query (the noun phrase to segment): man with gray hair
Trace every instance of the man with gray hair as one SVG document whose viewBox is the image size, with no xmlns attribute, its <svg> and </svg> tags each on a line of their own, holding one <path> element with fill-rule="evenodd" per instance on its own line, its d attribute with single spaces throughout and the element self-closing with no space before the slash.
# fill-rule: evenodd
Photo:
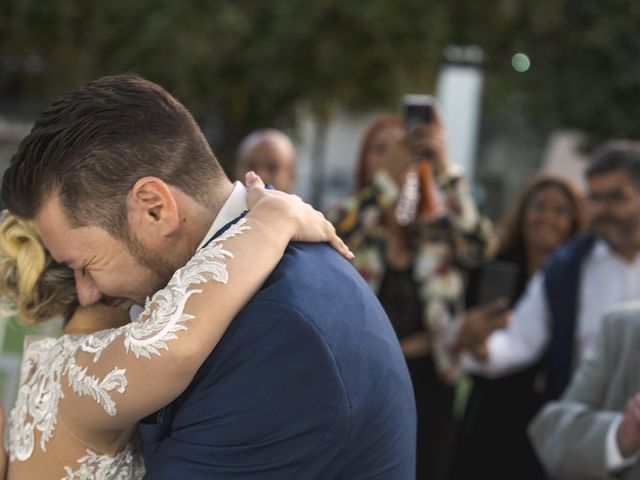
<svg viewBox="0 0 640 480">
<path fill-rule="evenodd" d="M 582 275 L 592 275 L 592 288 L 584 293 L 579 304 L 581 318 L 597 313 L 597 324 L 589 340 L 593 347 L 587 351 L 568 387 L 560 398 L 548 403 L 530 424 L 529 433 L 539 458 L 552 478 L 613 479 L 640 480 L 640 378 L 638 374 L 640 335 L 639 271 L 640 265 L 640 143 L 619 141 L 610 143 L 587 169 L 589 184 L 588 198 L 593 221 L 593 233 L 605 241 L 608 248 L 614 254 L 617 265 L 611 263 L 602 247 L 594 246 L 594 252 L 602 251 L 582 266 Z M 564 334 L 565 355 L 571 353 L 570 336 Z M 571 317 L 557 318 L 566 325 L 556 330 L 560 334 L 571 321 Z M 608 300 L 604 315 L 594 307 Z M 617 298 L 609 298 L 609 292 L 614 292 Z M 564 296 L 565 304 L 570 303 L 570 298 Z M 613 306 L 613 301 L 624 303 Z M 594 276 L 597 268 L 601 275 Z"/>
<path fill-rule="evenodd" d="M 629 353 L 638 351 L 637 345 L 629 346 L 638 335 L 632 331 L 628 312 L 605 315 L 613 305 L 640 299 L 640 146 L 636 142 L 616 141 L 607 143 L 596 154 L 586 170 L 588 211 L 591 221 L 590 229 L 558 248 L 529 282 L 526 292 L 517 303 L 512 320 L 507 328 L 493 332 L 484 343 L 486 357 L 480 360 L 469 357 L 464 358 L 467 369 L 491 378 L 517 371 L 541 360 L 544 366 L 540 384 L 545 400 L 551 401 L 533 422 L 529 431 L 536 453 L 552 478 L 607 478 L 634 465 L 640 446 L 640 439 L 633 434 L 640 422 L 633 418 L 633 401 L 626 422 L 622 423 L 623 415 L 608 415 L 604 421 L 601 412 L 623 411 L 626 403 L 640 390 L 635 371 L 624 374 L 626 368 L 637 363 Z M 612 348 L 612 343 L 625 341 Z"/>
<path fill-rule="evenodd" d="M 242 179 L 247 171 L 254 171 L 267 183 L 272 184 L 275 189 L 289 193 L 293 192 L 295 179 L 295 149 L 290 139 L 284 132 L 274 129 L 261 129 L 251 133 L 242 141 L 238 150 L 236 161 L 236 178 Z"/>
</svg>

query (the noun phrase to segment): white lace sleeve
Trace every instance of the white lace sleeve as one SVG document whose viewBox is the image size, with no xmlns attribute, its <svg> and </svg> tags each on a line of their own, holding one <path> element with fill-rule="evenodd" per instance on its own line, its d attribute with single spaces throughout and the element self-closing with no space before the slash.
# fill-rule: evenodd
<svg viewBox="0 0 640 480">
<path fill-rule="evenodd" d="M 177 339 L 176 333 L 187 328 L 185 323 L 195 318 L 184 311 L 188 299 L 194 294 L 203 292 L 193 286 L 211 281 L 227 284 L 229 277 L 224 259 L 233 257 L 232 253 L 222 248 L 222 242 L 237 235 L 249 227 L 241 220 L 208 246 L 196 253 L 186 266 L 178 270 L 165 288 L 157 292 L 147 304 L 143 313 L 131 324 L 112 330 L 84 336 L 80 347 L 83 352 L 94 354 L 93 362 L 97 362 L 102 352 L 119 337 L 123 337 L 124 348 L 136 357 L 150 358 L 154 355 L 161 356 L 160 350 L 169 350 L 166 342 Z"/>
<path fill-rule="evenodd" d="M 228 240 L 249 229 L 246 221 L 241 220 L 223 235 L 201 250 L 182 268 L 175 273 L 167 286 L 154 295 L 136 321 L 122 327 L 84 335 L 64 335 L 58 339 L 46 339 L 34 342 L 25 350 L 18 398 L 10 419 L 11 444 L 10 453 L 12 460 L 27 460 L 33 452 L 36 437 L 35 432 L 39 432 L 39 446 L 45 452 L 61 414 L 66 423 L 108 429 L 126 428 L 172 400 L 188 385 L 190 379 L 217 342 L 232 319 L 264 280 L 279 258 L 276 254 L 269 261 L 271 267 L 234 283 L 233 293 L 228 290 L 229 274 L 226 261 L 235 256 L 222 245 Z M 188 299 L 204 293 L 210 297 L 210 311 L 189 310 Z"/>
<path fill-rule="evenodd" d="M 40 447 L 45 451 L 60 416 L 71 429 L 84 431 L 88 428 L 109 431 L 130 427 L 142 418 L 172 401 L 187 387 L 195 373 L 222 336 L 231 321 L 255 293 L 281 258 L 287 241 L 264 228 L 259 222 L 241 220 L 223 235 L 201 250 L 182 268 L 175 273 L 167 286 L 152 297 L 137 320 L 121 328 L 102 331 L 87 335 L 65 335 L 56 340 L 46 339 L 30 346 L 23 362 L 18 400 L 11 415 L 12 457 L 22 459 L 30 457 L 38 430 Z"/>
</svg>

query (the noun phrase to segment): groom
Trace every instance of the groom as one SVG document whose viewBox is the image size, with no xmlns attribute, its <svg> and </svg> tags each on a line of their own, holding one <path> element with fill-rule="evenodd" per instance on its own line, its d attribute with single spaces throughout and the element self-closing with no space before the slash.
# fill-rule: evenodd
<svg viewBox="0 0 640 480">
<path fill-rule="evenodd" d="M 410 479 L 414 477 L 415 417 L 413 394 L 404 359 L 384 311 L 352 267 L 328 246 L 293 243 L 265 285 L 238 315 L 184 393 L 165 408 L 143 421 L 139 430 L 149 479 L 271 478 L 276 479 Z M 35 221 L 47 247 L 58 261 L 64 261 L 74 270 L 79 301 L 86 306 L 100 301 L 114 303 L 125 298 L 143 304 L 146 297 L 165 285 L 175 270 L 184 265 L 194 252 L 233 224 L 247 210 L 245 187 L 229 182 L 190 113 L 161 87 L 134 75 L 120 75 L 98 79 L 65 95 L 40 115 L 30 133 L 21 143 L 3 180 L 2 199 L 12 213 Z"/>
</svg>

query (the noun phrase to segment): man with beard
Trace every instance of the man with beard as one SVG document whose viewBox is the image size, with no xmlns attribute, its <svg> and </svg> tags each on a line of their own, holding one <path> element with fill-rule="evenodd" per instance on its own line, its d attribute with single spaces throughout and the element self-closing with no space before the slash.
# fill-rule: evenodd
<svg viewBox="0 0 640 480">
<path fill-rule="evenodd" d="M 599 336 L 605 311 L 614 304 L 640 298 L 640 168 L 640 144 L 620 141 L 609 143 L 596 154 L 586 173 L 588 184 L 588 205 L 592 221 L 590 231 L 577 237 L 559 248 L 531 280 L 523 297 L 516 306 L 513 318 L 508 328 L 494 332 L 474 351 L 483 351 L 487 353 L 482 360 L 466 354 L 464 361 L 467 370 L 497 377 L 523 369 L 544 357 L 546 366 L 544 377 L 540 383 L 548 400 L 558 399 L 569 382 L 573 372 Z"/>
<path fill-rule="evenodd" d="M 638 370 L 640 363 L 640 304 L 636 301 L 612 309 L 602 320 L 595 347 L 587 354 L 560 400 L 549 402 L 530 423 L 529 435 L 539 457 L 549 474 L 556 478 L 573 478 L 606 479 L 615 477 L 631 480 L 640 480 L 640 381 Z M 607 241 L 610 249 L 628 266 L 635 266 L 638 249 L 639 191 L 640 180 L 637 149 L 628 144 L 618 146 L 620 150 L 611 150 L 595 161 L 588 170 L 589 184 L 594 234 Z M 637 297 L 638 279 L 635 271 L 611 271 L 606 277 L 602 276 L 590 292 L 585 292 L 592 298 L 582 298 L 582 309 L 597 307 L 594 302 L 602 303 L 613 289 L 618 289 L 621 296 Z M 572 348 L 567 336 L 557 347 Z"/>
<path fill-rule="evenodd" d="M 148 479 L 375 479 L 415 479 L 415 406 L 410 378 L 397 338 L 383 309 L 355 269 L 326 245 L 288 244 L 277 267 L 236 316 L 211 353 L 190 325 L 214 322 L 214 313 L 229 308 L 229 299 L 209 295 L 201 284 L 211 278 L 226 284 L 230 273 L 217 259 L 234 257 L 214 240 L 238 235 L 247 225 L 248 193 L 243 185 L 229 181 L 190 112 L 162 87 L 133 74 L 101 77 L 64 95 L 38 117 L 29 135 L 23 139 L 3 179 L 1 196 L 9 211 L 20 218 L 32 220 L 52 258 L 72 268 L 79 302 L 84 306 L 127 299 L 140 304 L 153 295 L 147 319 L 118 348 L 143 362 L 153 362 L 175 348 L 171 342 L 190 330 L 193 341 L 183 346 L 175 371 L 182 374 L 184 392 L 156 399 L 160 410 L 150 414 L 135 406 L 144 419 L 137 427 Z M 148 384 L 166 382 L 169 377 L 140 374 L 127 380 L 128 369 L 119 362 L 102 382 L 72 356 L 81 351 L 94 364 L 119 334 L 109 332 L 80 345 L 61 349 L 74 376 L 73 392 L 96 401 L 84 409 L 88 419 L 90 412 L 104 410 L 112 420 L 123 408 L 109 397 L 145 380 Z M 94 464 L 110 472 L 128 458 L 112 459 L 123 422 L 102 426 L 86 425 L 92 431 L 106 432 L 112 440 L 97 447 L 73 430 L 47 406 L 65 396 L 55 385 L 36 400 L 21 438 L 52 436 L 53 427 L 42 427 L 41 417 L 65 430 L 68 436 L 89 449 L 77 476 L 94 479 Z M 203 313 L 198 317 L 183 309 L 187 302 L 198 304 Z M 192 362 L 201 365 L 195 375 L 183 366 Z M 30 457 L 32 449 L 21 446 L 21 460 Z M 266 242 L 254 244 L 257 251 L 268 253 Z M 62 366 L 49 375 L 59 379 Z M 273 216 L 289 214 L 271 209 Z M 170 289 L 153 294 L 168 283 Z M 105 368 L 94 375 L 107 375 Z"/>
</svg>

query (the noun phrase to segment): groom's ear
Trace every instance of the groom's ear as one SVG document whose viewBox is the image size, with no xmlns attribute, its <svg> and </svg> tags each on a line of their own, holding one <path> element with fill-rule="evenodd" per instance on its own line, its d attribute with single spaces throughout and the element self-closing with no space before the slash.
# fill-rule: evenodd
<svg viewBox="0 0 640 480">
<path fill-rule="evenodd" d="M 180 227 L 178 205 L 170 187 L 163 181 L 156 177 L 141 177 L 133 186 L 127 198 L 127 206 L 128 220 L 131 227 L 138 231 L 139 235 L 146 233 L 153 235 L 165 236 L 173 234 Z"/>
</svg>

